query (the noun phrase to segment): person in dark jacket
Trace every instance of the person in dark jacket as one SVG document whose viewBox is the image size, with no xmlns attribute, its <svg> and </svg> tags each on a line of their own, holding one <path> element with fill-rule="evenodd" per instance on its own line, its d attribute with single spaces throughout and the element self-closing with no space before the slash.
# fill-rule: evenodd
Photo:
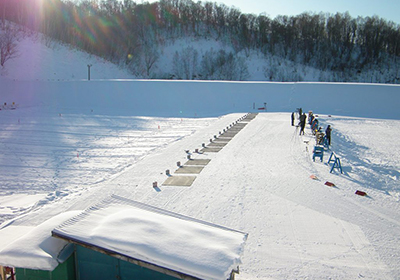
<svg viewBox="0 0 400 280">
<path fill-rule="evenodd" d="M 304 130 L 306 122 L 306 116 L 304 112 L 300 117 L 300 126 L 301 128 L 300 133 L 299 135 L 303 134 L 304 136 Z"/>
<path fill-rule="evenodd" d="M 328 145 L 331 145 L 331 132 L 332 130 L 330 125 L 329 124 L 325 132 L 325 133 L 328 143 Z"/>
<path fill-rule="evenodd" d="M 291 125 L 294 126 L 294 118 L 295 120 L 294 112 L 292 112 L 291 117 Z"/>
</svg>

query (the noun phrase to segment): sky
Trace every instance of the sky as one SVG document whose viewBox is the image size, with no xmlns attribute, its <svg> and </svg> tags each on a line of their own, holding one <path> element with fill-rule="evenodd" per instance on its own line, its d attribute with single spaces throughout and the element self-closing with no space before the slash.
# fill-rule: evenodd
<svg viewBox="0 0 400 280">
<path fill-rule="evenodd" d="M 296 0 L 225 0 L 223 1 L 215 1 L 218 3 L 223 3 L 229 7 L 234 6 L 239 9 L 244 13 L 252 13 L 257 15 L 265 12 L 268 15 L 272 18 L 274 18 L 278 15 L 298 15 L 305 11 L 318 12 L 330 12 L 328 13 L 344 12 L 348 11 L 352 17 L 364 16 L 363 17 L 376 15 L 389 21 L 400 23 L 400 1 L 396 0 L 383 0 L 379 1 L 373 0 L 363 0 L 359 1 L 353 0 L 334 0 L 336 1 L 304 0 L 302 1 Z"/>
</svg>

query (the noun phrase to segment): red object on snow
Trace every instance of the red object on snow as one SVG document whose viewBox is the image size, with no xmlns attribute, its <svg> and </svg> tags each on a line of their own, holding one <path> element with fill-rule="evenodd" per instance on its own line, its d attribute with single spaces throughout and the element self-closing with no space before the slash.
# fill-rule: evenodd
<svg viewBox="0 0 400 280">
<path fill-rule="evenodd" d="M 362 196 L 367 196 L 367 193 L 362 191 L 357 190 L 355 193 L 356 194 Z"/>
<path fill-rule="evenodd" d="M 258 108 L 258 110 L 265 110 L 265 107 L 260 107 L 262 108 Z"/>
<path fill-rule="evenodd" d="M 336 186 L 335 185 L 335 184 L 328 181 L 324 183 L 326 184 L 325 185 L 332 187 Z"/>
</svg>

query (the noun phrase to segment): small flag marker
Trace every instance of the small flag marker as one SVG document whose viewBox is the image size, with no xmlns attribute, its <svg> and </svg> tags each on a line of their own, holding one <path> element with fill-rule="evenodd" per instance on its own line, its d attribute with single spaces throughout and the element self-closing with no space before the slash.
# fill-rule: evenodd
<svg viewBox="0 0 400 280">
<path fill-rule="evenodd" d="M 335 184 L 328 181 L 324 183 L 326 184 L 325 185 L 332 187 L 336 186 L 335 185 Z"/>
<path fill-rule="evenodd" d="M 367 193 L 362 191 L 357 190 L 355 193 L 356 194 L 362 196 L 367 196 Z"/>
</svg>

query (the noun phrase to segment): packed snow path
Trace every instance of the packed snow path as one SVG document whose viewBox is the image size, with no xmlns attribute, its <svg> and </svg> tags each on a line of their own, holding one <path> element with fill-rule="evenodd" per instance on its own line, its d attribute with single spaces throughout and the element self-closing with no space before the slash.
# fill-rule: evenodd
<svg viewBox="0 0 400 280">
<path fill-rule="evenodd" d="M 249 233 L 239 279 L 398 279 L 400 275 L 398 264 L 400 260 L 400 214 L 397 177 L 391 180 L 387 177 L 386 191 L 381 185 L 381 178 L 375 178 L 366 164 L 359 166 L 367 157 L 360 149 L 369 149 L 368 144 L 355 146 L 346 120 L 324 117 L 320 119 L 334 126 L 333 148 L 342 158 L 345 174 L 330 173 L 326 162 L 312 161 L 313 138 L 308 129 L 305 136 L 299 136 L 297 128 L 290 126 L 290 114 L 261 113 L 228 143 L 220 152 L 196 155 L 197 158 L 210 158 L 210 162 L 197 177 L 191 187 L 160 187 L 158 191 L 152 187 L 152 182 L 166 180 L 165 169 L 175 170 L 177 161 L 184 162 L 186 155 L 185 150 L 198 148 L 219 131 L 243 115 L 233 114 L 217 119 L 198 129 L 192 134 L 151 153 L 122 172 L 115 171 L 115 175 L 89 188 L 70 194 L 56 202 L 50 203 L 16 220 L 13 225 L 32 225 L 37 224 L 63 211 L 83 209 L 114 193 L 175 212 L 236 229 Z M 391 174 L 400 167 L 398 162 L 387 160 L 380 171 L 381 177 Z M 398 121 L 381 121 L 393 131 L 390 137 L 399 137 Z M 358 122 L 357 131 L 368 129 L 368 120 L 350 119 Z M 369 197 L 355 196 L 354 191 L 361 188 L 368 193 Z M 381 149 L 379 157 L 390 157 L 392 150 Z M 337 187 L 333 188 L 324 185 L 325 180 L 334 182 Z M 311 180 L 309 175 L 315 175 L 319 180 Z"/>
</svg>

